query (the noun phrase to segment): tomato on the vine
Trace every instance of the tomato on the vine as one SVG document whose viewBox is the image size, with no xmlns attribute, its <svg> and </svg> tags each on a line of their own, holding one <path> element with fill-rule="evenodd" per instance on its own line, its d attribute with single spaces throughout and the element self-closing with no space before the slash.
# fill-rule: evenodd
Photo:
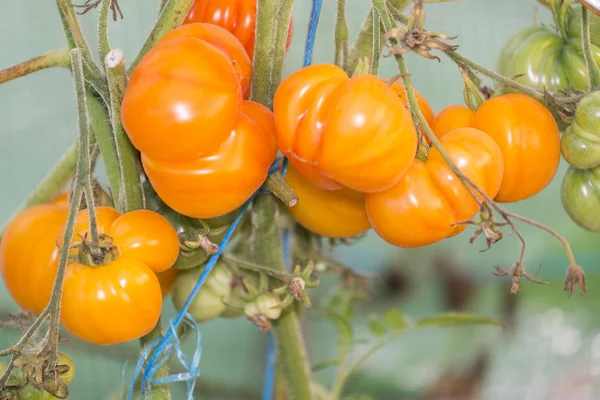
<svg viewBox="0 0 600 400">
<path fill-rule="evenodd" d="M 428 102 L 426 98 L 418 91 L 413 89 L 417 98 L 417 102 L 419 109 L 423 115 L 428 124 L 431 126 L 435 118 L 435 114 L 431 106 Z M 406 108 L 410 111 L 410 109 L 404 85 L 400 80 L 396 80 L 389 86 L 398 96 Z M 430 145 L 430 142 L 427 137 L 427 141 Z M 383 81 L 386 82 L 385 78 Z M 422 127 L 420 130 L 422 131 Z"/>
<path fill-rule="evenodd" d="M 591 168 L 600 165 L 600 92 L 592 92 L 579 101 L 574 118 L 570 125 L 564 132 L 561 139 L 561 152 L 566 161 L 577 168 Z"/>
<path fill-rule="evenodd" d="M 298 222 L 307 229 L 320 235 L 335 238 L 343 238 L 357 235 L 368 230 L 370 226 L 366 213 L 365 204 L 365 194 L 345 188 L 332 191 L 319 188 L 309 183 L 297 172 L 293 166 L 289 166 L 285 180 L 298 196 L 298 204 L 288 209 Z"/>
<path fill-rule="evenodd" d="M 195 0 L 195 1 L 184 21 L 184 24 L 203 22 L 219 25 L 235 35 L 244 47 L 251 60 L 254 54 L 257 4 L 256 0 Z M 293 23 L 291 20 L 288 31 L 286 49 L 288 49 L 291 43 L 293 31 Z"/>
<path fill-rule="evenodd" d="M 385 191 L 367 194 L 366 199 L 367 214 L 374 230 L 386 241 L 396 246 L 409 248 L 428 245 L 454 235 L 463 230 L 464 226 L 454 226 L 455 223 L 471 219 L 479 209 L 479 205 L 443 159 L 437 148 L 433 147 L 428 153 L 426 163 L 416 159 L 406 174 L 396 185 Z M 504 169 L 500 147 L 486 134 L 474 128 L 459 128 L 446 134 L 441 140 L 443 147 L 455 165 L 490 197 L 494 197 L 500 188 Z"/>
<path fill-rule="evenodd" d="M 179 213 L 196 218 L 212 218 L 225 215 L 241 206 L 262 184 L 267 177 L 270 166 L 275 158 L 277 149 L 275 139 L 272 113 L 265 107 L 255 102 L 245 101 L 243 105 L 243 112 L 230 132 L 229 136 L 216 151 L 194 159 L 172 161 L 156 159 L 142 153 L 142 162 L 147 175 L 156 192 L 167 205 Z"/>
<path fill-rule="evenodd" d="M 17 215 L 8 225 L 0 243 L 0 273 L 5 286 L 9 294 L 20 308 L 35 314 L 41 313 L 48 304 L 57 267 L 60 250 L 57 244 L 57 237 L 61 231 L 68 215 L 68 208 L 63 204 L 54 204 L 50 203 L 34 206 L 26 209 Z"/>
<path fill-rule="evenodd" d="M 400 180 L 414 159 L 417 145 L 417 135 L 410 115 L 397 94 L 377 77 L 366 74 L 349 78 L 341 68 L 326 64 L 316 64 L 296 71 L 283 80 L 276 92 L 274 100 L 275 122 L 279 148 L 306 180 L 316 186 L 329 190 L 345 187 L 362 192 L 376 192 L 389 188 Z"/>
<path fill-rule="evenodd" d="M 585 169 L 578 169 L 573 167 L 569 167 L 563 180 L 561 188 L 561 198 L 564 209 L 573 221 L 586 230 L 593 232 L 600 232 L 600 205 L 600 167 Z"/>
<path fill-rule="evenodd" d="M 460 105 L 452 105 L 443 109 L 435 118 L 431 126 L 432 130 L 438 139 L 440 139 L 447 133 L 455 129 L 463 127 L 476 127 L 476 113 L 467 107 Z"/>
<path fill-rule="evenodd" d="M 579 90 L 588 90 L 588 75 L 581 43 L 581 7 L 570 7 L 564 20 L 559 22 L 559 34 L 545 25 L 532 26 L 520 31 L 510 38 L 504 47 L 499 57 L 498 66 L 498 72 L 509 77 L 526 74 L 520 78 L 518 82 L 540 89 L 544 89 L 553 92 L 570 89 Z M 590 15 L 590 36 L 592 44 L 592 51 L 596 63 L 600 63 L 600 18 L 594 15 Z"/>
<path fill-rule="evenodd" d="M 160 285 L 163 297 L 167 296 L 171 291 L 175 280 L 178 274 L 179 270 L 175 268 L 170 268 L 162 272 L 157 273 L 156 275 Z"/>
</svg>

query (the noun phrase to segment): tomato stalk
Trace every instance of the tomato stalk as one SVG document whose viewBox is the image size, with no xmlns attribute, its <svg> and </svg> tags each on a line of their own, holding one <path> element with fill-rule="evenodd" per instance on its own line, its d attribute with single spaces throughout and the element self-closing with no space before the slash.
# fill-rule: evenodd
<svg viewBox="0 0 600 400">
<path fill-rule="evenodd" d="M 380 21 L 381 17 L 379 13 L 375 8 L 372 12 L 373 18 L 372 48 L 371 65 L 371 74 L 378 76 L 379 70 L 379 65 L 381 54 L 381 25 Z"/>
<path fill-rule="evenodd" d="M 106 71 L 105 63 L 105 59 L 111 48 L 109 39 L 108 30 L 109 15 L 112 3 L 112 0 L 102 0 L 99 11 L 98 20 L 98 52 L 101 65 L 102 69 Z"/>
<path fill-rule="evenodd" d="M 68 49 L 64 48 L 62 49 L 53 50 L 44 54 L 7 68 L 0 71 L 0 84 L 44 69 L 56 67 L 70 67 L 70 62 Z"/>
<path fill-rule="evenodd" d="M 513 290 L 517 289 L 522 276 L 537 283 L 543 283 L 534 279 L 534 275 L 526 274 L 524 267 L 524 256 L 526 244 L 525 240 L 514 224 L 512 218 L 546 231 L 558 240 L 566 253 L 569 263 L 564 289 L 571 293 L 576 284 L 581 284 L 584 291 L 585 287 L 585 279 L 581 267 L 577 265 L 571 248 L 568 242 L 563 236 L 551 229 L 537 222 L 505 210 L 481 189 L 454 164 L 427 122 L 418 106 L 418 101 L 411 81 L 410 74 L 403 56 L 397 54 L 395 55 L 400 75 L 403 80 L 409 105 L 412 113 L 418 120 L 422 128 L 434 147 L 436 147 L 454 174 L 460 179 L 464 186 L 478 203 L 483 206 L 491 207 L 500 214 L 520 240 L 522 245 L 519 261 L 508 273 L 503 271 L 505 275 L 513 275 Z M 382 0 L 373 0 L 373 4 L 377 7 L 383 17 L 387 12 Z M 386 31 L 390 31 L 394 27 L 390 18 L 382 18 Z M 447 52 L 448 56 L 456 52 Z M 466 64 L 470 67 L 473 65 Z"/>
<path fill-rule="evenodd" d="M 592 91 L 600 86 L 600 69 L 596 63 L 593 54 L 590 35 L 590 22 L 589 24 L 590 13 L 586 7 L 581 7 L 582 18 L 581 21 L 582 43 L 583 53 L 588 73 L 589 81 L 589 91 Z"/>
<path fill-rule="evenodd" d="M 334 64 L 344 69 L 348 62 L 349 46 L 349 38 L 350 32 L 346 16 L 346 4 L 347 0 L 337 0 L 336 13 L 335 36 L 335 58 Z"/>
<path fill-rule="evenodd" d="M 292 207 L 296 205 L 298 201 L 298 196 L 294 192 L 287 184 L 284 180 L 280 172 L 276 172 L 269 175 L 267 179 L 263 185 L 263 189 L 270 191 L 288 207 Z"/>
<path fill-rule="evenodd" d="M 181 25 L 187 15 L 195 0 L 168 0 L 161 10 L 159 18 L 147 38 L 135 59 L 129 67 L 129 73 L 131 73 L 139 63 L 145 54 L 167 33 L 173 29 Z"/>
</svg>

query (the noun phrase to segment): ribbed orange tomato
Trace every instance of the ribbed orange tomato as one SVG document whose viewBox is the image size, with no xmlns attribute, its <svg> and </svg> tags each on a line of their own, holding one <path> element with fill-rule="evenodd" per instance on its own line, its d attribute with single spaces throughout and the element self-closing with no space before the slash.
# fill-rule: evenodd
<svg viewBox="0 0 600 400">
<path fill-rule="evenodd" d="M 363 192 L 375 192 L 387 189 L 400 180 L 414 159 L 417 145 L 417 135 L 409 113 L 396 93 L 375 76 L 366 74 L 349 78 L 343 70 L 333 65 L 317 64 L 296 71 L 283 80 L 276 92 L 274 100 L 275 121 L 279 149 L 286 155 L 297 170 L 313 185 L 330 190 L 344 187 Z"/>
<path fill-rule="evenodd" d="M 423 115 L 425 119 L 430 126 L 434 123 L 435 116 L 434 112 L 431 106 L 426 99 L 421 93 L 416 90 L 414 90 L 416 96 L 419 109 Z M 399 97 L 402 102 L 409 112 L 410 108 L 406 94 L 405 88 L 403 84 L 400 80 L 395 80 L 390 86 Z M 427 139 L 428 143 L 430 144 L 429 140 Z M 423 132 L 422 127 L 420 130 Z M 384 82 L 387 80 L 383 80 Z"/>
<path fill-rule="evenodd" d="M 198 218 L 211 218 L 224 215 L 240 207 L 262 184 L 266 178 L 277 151 L 272 114 L 267 108 L 255 102 L 245 101 L 242 116 L 238 119 L 227 140 L 215 151 L 194 159 L 173 161 L 157 160 L 142 153 L 142 162 L 148 178 L 159 196 L 168 206 L 182 214 Z"/>
<path fill-rule="evenodd" d="M 443 109 L 436 117 L 431 125 L 430 125 L 437 138 L 440 139 L 447 133 L 457 128 L 466 127 L 476 127 L 476 113 L 467 107 L 460 105 L 452 105 Z"/>
<path fill-rule="evenodd" d="M 54 204 L 50 203 L 34 206 L 26 209 L 15 217 L 8 225 L 0 243 L 0 273 L 5 286 L 9 294 L 20 308 L 35 314 L 41 313 L 47 305 L 51 295 L 52 287 L 58 264 L 59 250 L 57 243 L 57 238 L 68 216 L 68 208 L 63 204 Z"/>
<path fill-rule="evenodd" d="M 442 158 L 436 147 L 429 151 L 426 163 L 416 159 L 404 177 L 393 187 L 385 191 L 367 194 L 366 199 L 367 214 L 374 230 L 386 241 L 396 246 L 409 248 L 432 244 L 455 234 L 465 227 L 451 226 L 457 222 L 470 219 L 477 213 L 480 207 Z M 472 128 L 460 128 L 447 133 L 441 140 L 442 145 L 455 165 L 488 195 L 494 197 L 500 188 L 503 175 L 502 153 L 498 145 L 487 134 Z"/>
<path fill-rule="evenodd" d="M 132 143 L 139 151 L 154 159 L 175 161 L 192 159 L 214 153 L 230 135 L 242 111 L 243 93 L 249 83 L 250 62 L 242 46 L 233 35 L 222 28 L 212 24 L 194 24 L 179 27 L 162 38 L 156 46 L 147 53 L 132 73 L 124 95 L 121 112 L 121 119 Z"/>
<path fill-rule="evenodd" d="M 293 167 L 289 166 L 285 180 L 297 195 L 299 200 L 297 204 L 289 210 L 300 225 L 313 232 L 320 235 L 335 238 L 342 238 L 354 236 L 368 230 L 370 226 L 366 213 L 365 204 L 365 194 L 345 188 L 332 191 L 319 188 L 309 183 Z"/>
<path fill-rule="evenodd" d="M 246 50 L 251 60 L 254 52 L 257 6 L 256 0 L 196 0 L 192 6 L 183 24 L 202 22 L 214 24 L 218 25 L 226 29 L 237 37 Z M 293 31 L 293 23 L 291 20 L 287 38 L 287 49 L 291 42 Z"/>
</svg>

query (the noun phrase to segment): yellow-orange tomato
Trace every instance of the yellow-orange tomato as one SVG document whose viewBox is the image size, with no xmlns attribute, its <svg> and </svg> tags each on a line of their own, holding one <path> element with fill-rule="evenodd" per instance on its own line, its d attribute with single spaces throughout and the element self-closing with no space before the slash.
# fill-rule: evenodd
<svg viewBox="0 0 600 400">
<path fill-rule="evenodd" d="M 451 224 L 472 218 L 480 210 L 477 203 L 442 158 L 436 147 L 430 149 L 426 163 L 417 159 L 400 182 L 386 191 L 367 194 L 366 199 L 367 214 L 374 230 L 386 241 L 400 247 L 417 247 L 432 244 L 455 234 L 462 229 Z M 502 153 L 498 145 L 487 134 L 472 128 L 459 128 L 448 133 L 441 139 L 441 143 L 455 165 L 488 195 L 494 197 L 500 188 L 503 175 Z"/>
<path fill-rule="evenodd" d="M 217 25 L 205 24 L 192 24 L 179 27 L 168 34 L 145 55 L 133 72 L 124 95 L 121 112 L 121 120 L 134 146 L 148 157 L 159 160 L 188 160 L 214 153 L 229 136 L 242 111 L 243 93 L 249 83 L 250 62 L 244 49 L 233 35 Z"/>
<path fill-rule="evenodd" d="M 279 149 L 286 155 L 297 170 L 312 184 L 327 190 L 339 189 L 344 186 L 360 192 L 376 192 L 389 188 L 400 180 L 414 159 L 417 143 L 417 135 L 409 113 L 396 93 L 374 75 L 359 75 L 349 79 L 343 70 L 333 65 L 317 64 L 296 71 L 283 80 L 276 92 L 274 100 L 275 121 Z"/>
<path fill-rule="evenodd" d="M 50 297 L 60 252 L 57 243 L 57 237 L 68 216 L 68 208 L 60 204 L 43 204 L 28 208 L 16 216 L 8 225 L 5 231 L 0 244 L 0 273 L 5 286 L 9 294 L 20 307 L 35 314 L 41 313 L 46 306 Z"/>
<path fill-rule="evenodd" d="M 431 127 L 437 138 L 440 139 L 448 132 L 461 127 L 476 127 L 476 113 L 467 107 L 460 105 L 452 105 L 443 109 L 436 117 L 431 125 Z"/>
<path fill-rule="evenodd" d="M 159 320 L 162 304 L 162 296 L 160 284 L 154 272 L 140 260 L 122 255 L 104 265 L 93 267 L 78 263 L 69 264 L 65 275 L 61 313 L 62 324 L 70 332 L 77 337 L 88 342 L 101 345 L 109 345 L 121 343 L 136 339 L 150 332 Z"/>
<path fill-rule="evenodd" d="M 53 204 L 62 205 L 68 207 L 69 207 L 70 194 L 71 193 L 67 191 L 60 194 L 54 198 L 51 202 Z"/>
<path fill-rule="evenodd" d="M 197 218 L 212 218 L 224 215 L 240 207 L 262 184 L 266 178 L 277 151 L 272 114 L 267 108 L 257 103 L 245 101 L 242 115 L 228 137 L 217 150 L 204 156 L 191 160 L 167 161 L 154 159 L 142 153 L 142 162 L 148 178 L 159 196 L 168 206 L 182 214 Z"/>
<path fill-rule="evenodd" d="M 345 188 L 333 191 L 322 189 L 310 184 L 291 166 L 289 166 L 285 180 L 297 195 L 299 200 L 297 204 L 289 209 L 290 212 L 299 223 L 307 229 L 319 235 L 336 238 L 343 238 L 357 235 L 368 230 L 370 226 L 366 213 L 365 204 L 365 194 Z"/>
<path fill-rule="evenodd" d="M 425 119 L 430 126 L 434 123 L 435 116 L 434 112 L 431 106 L 423 95 L 419 91 L 414 90 L 416 96 L 419 109 L 423 115 Z M 396 79 L 390 86 L 399 97 L 402 102 L 406 108 L 410 111 L 410 109 L 407 98 L 405 88 L 402 82 Z M 430 141 L 427 139 L 428 143 Z M 383 80 L 384 82 L 387 80 Z M 420 130 L 422 131 L 422 127 Z"/>
<path fill-rule="evenodd" d="M 254 52 L 257 5 L 256 0 L 196 0 L 192 6 L 183 24 L 202 22 L 219 25 L 235 35 L 244 47 L 251 60 Z M 291 20 L 287 38 L 287 49 L 291 42 L 293 30 L 293 24 Z"/>
<path fill-rule="evenodd" d="M 179 270 L 175 268 L 170 268 L 162 272 L 156 274 L 158 280 L 161 288 L 162 296 L 164 297 L 168 295 L 171 291 L 173 287 L 174 282 L 179 272 Z"/>
<path fill-rule="evenodd" d="M 503 183 L 496 197 L 498 202 L 513 202 L 523 200 L 531 197 L 543 190 L 552 180 L 556 173 L 560 162 L 560 135 L 558 125 L 550 112 L 541 103 L 527 96 L 519 94 L 508 94 L 489 99 L 480 106 L 476 114 L 476 126 L 493 138 L 502 150 L 505 168 Z"/>
</svg>

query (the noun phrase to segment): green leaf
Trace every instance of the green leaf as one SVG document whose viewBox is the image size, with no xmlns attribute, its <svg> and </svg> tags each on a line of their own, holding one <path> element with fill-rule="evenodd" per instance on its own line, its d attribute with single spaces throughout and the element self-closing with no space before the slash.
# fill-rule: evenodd
<svg viewBox="0 0 600 400">
<path fill-rule="evenodd" d="M 402 330 L 406 328 L 409 324 L 402 312 L 397 309 L 392 308 L 385 313 L 384 319 L 386 323 L 391 329 L 396 330 Z"/>
<path fill-rule="evenodd" d="M 316 372 L 333 366 L 337 366 L 339 363 L 339 359 L 338 357 L 334 357 L 320 362 L 312 367 L 312 372 Z"/>
<path fill-rule="evenodd" d="M 385 335 L 387 328 L 385 324 L 381 319 L 379 316 L 373 314 L 369 316 L 369 322 L 368 326 L 371 333 L 378 337 Z"/>
<path fill-rule="evenodd" d="M 353 338 L 353 329 L 350 320 L 344 316 L 333 312 L 326 312 L 325 315 L 335 324 L 338 331 L 338 336 L 340 348 L 346 348 L 350 346 L 352 342 Z"/>
<path fill-rule="evenodd" d="M 448 313 L 446 314 L 442 314 L 437 316 L 424 318 L 418 321 L 416 325 L 418 327 L 431 327 L 429 326 L 448 327 L 470 325 L 484 325 L 503 326 L 501 321 L 495 318 L 481 316 L 469 313 Z"/>
</svg>

